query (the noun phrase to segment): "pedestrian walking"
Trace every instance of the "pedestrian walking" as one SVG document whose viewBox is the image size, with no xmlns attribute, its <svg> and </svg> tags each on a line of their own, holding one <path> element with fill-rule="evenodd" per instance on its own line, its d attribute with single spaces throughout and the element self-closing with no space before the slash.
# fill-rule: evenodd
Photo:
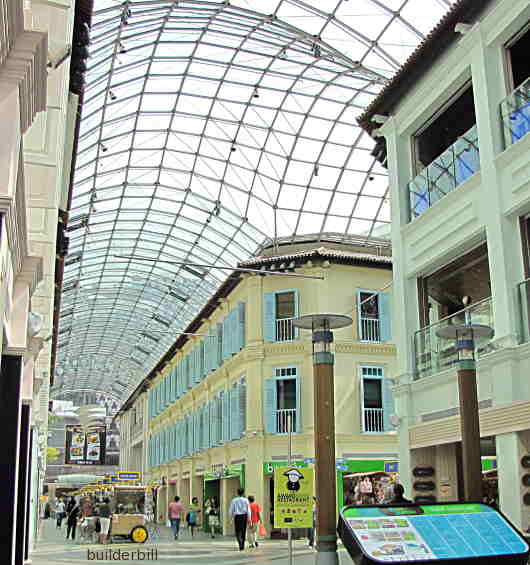
<svg viewBox="0 0 530 565">
<path fill-rule="evenodd" d="M 244 489 L 239 488 L 237 492 L 237 496 L 232 500 L 229 511 L 230 518 L 234 521 L 235 534 L 237 539 L 240 551 L 244 550 L 245 541 L 247 524 L 251 519 L 250 507 L 247 498 L 244 497 Z"/>
<path fill-rule="evenodd" d="M 216 530 L 220 525 L 220 513 L 219 502 L 215 496 L 210 499 L 209 504 L 206 513 L 208 521 L 208 525 L 210 530 L 212 540 L 215 537 Z"/>
<path fill-rule="evenodd" d="M 74 500 L 72 505 L 70 505 L 70 510 L 67 516 L 67 528 L 66 539 L 69 539 L 71 537 L 72 540 L 76 540 L 75 539 L 77 520 L 79 515 L 80 509 L 78 504 Z"/>
<path fill-rule="evenodd" d="M 198 526 L 199 522 L 199 515 L 201 511 L 199 506 L 199 502 L 197 497 L 193 497 L 191 505 L 187 514 L 186 515 L 187 524 L 190 531 L 192 537 L 194 537 L 194 529 Z"/>
<path fill-rule="evenodd" d="M 106 544 L 109 532 L 111 520 L 111 512 L 108 498 L 104 498 L 102 503 L 99 507 L 99 512 L 100 530 L 99 535 L 101 544 Z"/>
<path fill-rule="evenodd" d="M 56 513 L 56 527 L 60 529 L 62 524 L 62 520 L 64 519 L 65 511 L 65 505 L 64 503 L 60 498 L 58 502 L 57 502 L 55 511 Z"/>
<path fill-rule="evenodd" d="M 261 522 L 261 515 L 262 509 L 260 505 L 255 501 L 255 497 L 249 494 L 248 499 L 250 510 L 250 519 L 247 526 L 247 540 L 250 547 L 258 547 L 258 543 L 257 538 L 259 523 Z"/>
<path fill-rule="evenodd" d="M 168 514 L 174 538 L 174 540 L 178 540 L 182 516 L 185 511 L 184 505 L 180 501 L 180 496 L 175 496 L 173 501 L 169 504 L 168 509 Z"/>
</svg>

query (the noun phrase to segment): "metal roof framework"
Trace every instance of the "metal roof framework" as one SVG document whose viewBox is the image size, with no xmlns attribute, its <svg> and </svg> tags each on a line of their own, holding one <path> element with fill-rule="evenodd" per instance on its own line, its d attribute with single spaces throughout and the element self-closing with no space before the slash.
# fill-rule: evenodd
<svg viewBox="0 0 530 565">
<path fill-rule="evenodd" d="M 68 231 L 70 242 L 64 270 L 56 368 L 55 398 L 65 391 L 89 388 L 126 398 L 213 294 L 225 276 L 220 269 L 196 267 L 192 264 L 232 266 L 251 257 L 263 241 L 317 232 L 354 233 L 369 238 L 386 232 L 390 219 L 386 173 L 370 154 L 374 143 L 355 121 L 451 3 L 446 0 L 334 0 L 327 3 L 297 0 L 241 0 L 237 3 L 201 0 L 145 0 L 130 2 L 95 0 Z M 145 263 L 129 256 L 150 258 Z M 172 260 L 186 264 L 178 266 L 166 262 Z"/>
</svg>

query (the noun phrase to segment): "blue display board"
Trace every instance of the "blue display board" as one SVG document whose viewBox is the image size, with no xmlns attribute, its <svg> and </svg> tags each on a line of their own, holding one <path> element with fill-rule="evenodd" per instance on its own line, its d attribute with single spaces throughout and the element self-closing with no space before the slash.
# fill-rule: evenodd
<svg viewBox="0 0 530 565">
<path fill-rule="evenodd" d="M 348 531 L 360 551 L 368 561 L 387 563 L 392 562 L 418 562 L 442 560 L 462 560 L 488 557 L 496 558 L 500 564 L 503 558 L 512 558 L 516 556 L 527 556 L 529 549 L 528 545 L 501 514 L 489 506 L 480 504 L 437 504 L 433 505 L 390 507 L 349 507 L 341 512 L 342 528 L 344 532 Z"/>
</svg>

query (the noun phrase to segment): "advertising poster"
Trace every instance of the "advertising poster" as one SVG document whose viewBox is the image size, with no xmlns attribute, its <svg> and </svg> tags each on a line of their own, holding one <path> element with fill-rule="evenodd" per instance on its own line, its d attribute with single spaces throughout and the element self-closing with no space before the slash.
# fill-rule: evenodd
<svg viewBox="0 0 530 565">
<path fill-rule="evenodd" d="M 306 467 L 287 466 L 274 468 L 274 528 L 311 528 L 313 524 L 314 469 Z"/>
<path fill-rule="evenodd" d="M 86 434 L 82 427 L 69 425 L 66 429 L 65 464 L 88 465 L 101 465 L 105 463 L 105 445 L 106 437 L 105 427 L 101 426 L 92 430 Z"/>
</svg>

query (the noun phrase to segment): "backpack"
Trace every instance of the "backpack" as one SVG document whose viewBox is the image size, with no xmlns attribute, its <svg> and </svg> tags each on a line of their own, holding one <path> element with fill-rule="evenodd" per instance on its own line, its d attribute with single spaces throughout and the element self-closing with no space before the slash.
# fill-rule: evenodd
<svg viewBox="0 0 530 565">
<path fill-rule="evenodd" d="M 197 521 L 196 516 L 196 512 L 194 511 L 189 511 L 186 517 L 188 525 L 196 525 Z"/>
</svg>

